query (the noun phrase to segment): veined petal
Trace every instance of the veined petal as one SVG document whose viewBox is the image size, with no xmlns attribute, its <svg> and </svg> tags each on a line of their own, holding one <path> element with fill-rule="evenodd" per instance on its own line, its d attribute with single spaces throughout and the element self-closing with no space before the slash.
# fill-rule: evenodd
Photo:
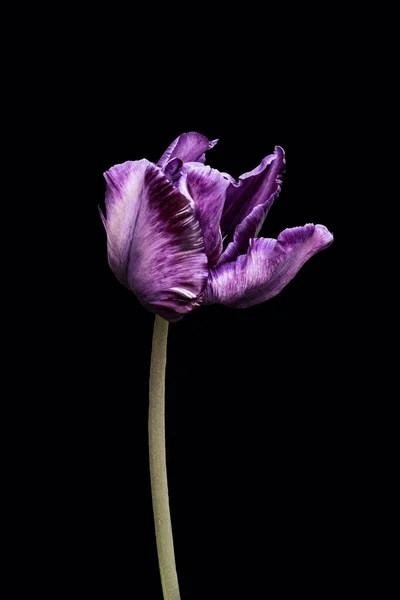
<svg viewBox="0 0 400 600">
<path fill-rule="evenodd" d="M 322 225 L 307 224 L 303 227 L 298 227 L 284 230 L 279 236 L 277 240 L 261 238 L 250 240 L 247 254 L 239 256 L 236 261 L 223 264 L 210 271 L 209 280 L 203 298 L 203 304 L 219 303 L 238 308 L 244 308 L 261 303 L 275 296 L 289 283 L 306 261 L 318 252 L 330 245 L 333 240 L 332 234 Z"/>
<path fill-rule="evenodd" d="M 108 254 L 110 266 L 117 277 L 123 284 L 128 286 L 126 271 L 130 247 L 135 227 L 140 204 L 142 198 L 141 191 L 142 181 L 149 162 L 145 159 L 137 161 L 129 161 L 114 166 L 103 174 L 106 181 L 105 203 L 106 209 L 106 219 L 105 223 L 107 234 Z"/>
<path fill-rule="evenodd" d="M 251 230 L 257 230 L 257 235 L 274 200 L 280 193 L 281 176 L 285 163 L 285 158 L 283 149 L 277 145 L 274 153 L 264 158 L 260 165 L 250 172 L 239 176 L 239 182 L 233 182 L 227 190 L 221 223 L 221 229 L 227 243 L 231 242 L 237 226 L 243 222 L 256 206 L 263 205 L 264 209 L 253 214 L 253 218 L 248 223 Z M 240 235 L 244 236 L 244 230 Z M 251 238 L 249 234 L 247 241 Z"/>
<path fill-rule="evenodd" d="M 236 228 L 234 234 L 233 241 L 229 243 L 220 257 L 217 264 L 218 266 L 227 262 L 234 261 L 241 254 L 246 253 L 249 242 L 250 239 L 257 236 L 275 198 L 279 193 L 279 189 L 275 193 L 270 196 L 266 202 L 255 207 Z"/>
<path fill-rule="evenodd" d="M 183 194 L 194 202 L 195 213 L 200 225 L 203 234 L 205 251 L 209 259 L 208 263 L 210 267 L 215 265 L 222 251 L 222 239 L 220 227 L 220 223 L 222 211 L 225 199 L 225 193 L 230 181 L 224 177 L 220 172 L 207 166 L 197 163 L 186 163 L 182 169 L 182 175 L 178 184 L 178 188 Z"/>
<path fill-rule="evenodd" d="M 173 158 L 172 160 L 168 161 L 164 169 L 164 173 L 170 182 L 174 184 L 180 178 L 181 174 L 181 169 L 184 162 L 179 158 Z"/>
<path fill-rule="evenodd" d="M 157 164 L 163 171 L 168 162 L 175 158 L 179 158 L 183 163 L 188 162 L 205 162 L 205 152 L 215 146 L 218 140 L 209 141 L 207 137 L 195 132 L 191 132 L 187 133 L 184 133 L 174 140 L 161 157 Z"/>
<path fill-rule="evenodd" d="M 106 173 L 107 189 L 106 193 L 108 253 L 110 266 L 119 280 L 136 294 L 143 305 L 170 321 L 178 320 L 198 304 L 198 298 L 204 288 L 207 278 L 207 262 L 201 230 L 190 202 L 171 184 L 158 167 L 144 159 L 115 166 Z"/>
</svg>

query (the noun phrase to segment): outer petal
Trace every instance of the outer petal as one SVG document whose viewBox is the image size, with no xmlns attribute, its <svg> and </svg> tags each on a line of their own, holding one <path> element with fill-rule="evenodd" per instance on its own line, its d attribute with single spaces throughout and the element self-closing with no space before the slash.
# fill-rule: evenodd
<svg viewBox="0 0 400 600">
<path fill-rule="evenodd" d="M 138 161 L 130 161 L 116 165 L 103 174 L 107 184 L 105 196 L 106 218 L 105 224 L 107 233 L 108 253 L 110 266 L 121 283 L 128 286 L 126 267 L 128 261 L 130 246 L 135 227 L 141 200 L 141 188 L 143 177 L 149 163 L 145 159 Z"/>
<path fill-rule="evenodd" d="M 309 224 L 302 227 L 298 227 L 284 230 L 279 236 L 277 240 L 260 238 L 250 240 L 249 248 L 246 255 L 241 255 L 235 262 L 225 263 L 211 271 L 203 300 L 203 304 L 220 303 L 237 308 L 245 308 L 266 301 L 279 293 L 296 274 L 305 262 L 312 256 L 330 245 L 333 240 L 333 236 L 324 226 Z"/>
<path fill-rule="evenodd" d="M 263 205 L 264 209 L 257 214 L 256 225 L 255 229 L 259 231 L 268 212 L 275 198 L 280 194 L 281 175 L 285 164 L 285 158 L 283 149 L 277 145 L 274 153 L 264 158 L 260 165 L 252 171 L 244 174 L 239 177 L 239 183 L 233 182 L 227 190 L 226 199 L 221 222 L 221 228 L 228 244 L 232 239 L 233 234 L 237 226 L 243 222 L 246 217 L 250 214 L 257 205 Z M 250 229 L 254 229 L 253 223 Z"/>
<path fill-rule="evenodd" d="M 200 227 L 189 200 L 178 191 L 155 165 L 144 160 L 116 165 L 105 174 L 107 185 L 106 195 L 108 250 L 109 263 L 117 278 L 135 293 L 144 306 L 171 321 L 177 320 L 198 305 L 198 297 L 204 288 L 207 278 L 207 261 Z"/>
<path fill-rule="evenodd" d="M 209 141 L 205 136 L 195 132 L 191 132 L 187 133 L 184 133 L 174 140 L 161 157 L 157 164 L 163 171 L 171 159 L 178 158 L 183 162 L 205 162 L 205 152 L 215 146 L 218 140 Z"/>
<path fill-rule="evenodd" d="M 208 263 L 210 267 L 215 265 L 222 251 L 222 239 L 220 227 L 221 216 L 224 203 L 226 190 L 229 184 L 229 180 L 224 177 L 220 172 L 207 166 L 204 166 L 199 163 L 186 163 L 182 169 L 182 176 L 179 181 L 178 188 L 184 195 L 193 200 L 196 216 L 199 222 L 203 234 L 205 251 L 209 259 Z"/>
</svg>

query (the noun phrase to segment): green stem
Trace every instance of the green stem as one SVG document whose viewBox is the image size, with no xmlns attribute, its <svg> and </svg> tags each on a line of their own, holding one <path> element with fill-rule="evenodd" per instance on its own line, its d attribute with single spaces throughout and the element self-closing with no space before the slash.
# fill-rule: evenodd
<svg viewBox="0 0 400 600">
<path fill-rule="evenodd" d="M 150 373 L 149 400 L 149 444 L 151 488 L 159 566 L 164 600 L 180 600 L 179 587 L 175 562 L 172 530 L 169 506 L 165 443 L 165 378 L 168 322 L 156 315 L 154 326 Z"/>
</svg>

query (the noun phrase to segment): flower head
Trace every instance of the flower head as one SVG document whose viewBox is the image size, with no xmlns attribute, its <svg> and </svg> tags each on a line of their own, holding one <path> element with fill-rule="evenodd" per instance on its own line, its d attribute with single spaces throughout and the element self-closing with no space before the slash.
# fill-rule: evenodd
<svg viewBox="0 0 400 600">
<path fill-rule="evenodd" d="M 280 191 L 281 176 L 285 162 L 283 149 L 277 146 L 274 153 L 264 158 L 258 167 L 234 180 L 230 175 L 220 172 L 205 165 L 205 152 L 218 143 L 194 132 L 181 134 L 167 149 L 156 165 L 145 159 L 117 164 L 104 174 L 107 183 L 105 200 L 106 218 L 101 214 L 107 234 L 109 264 L 119 281 L 132 290 L 145 307 L 170 321 L 176 321 L 201 304 L 221 303 L 235 308 L 245 308 L 265 301 L 279 293 L 310 257 L 330 245 L 334 237 L 324 226 L 311 224 L 285 230 L 275 239 L 256 238 L 272 205 Z"/>
</svg>

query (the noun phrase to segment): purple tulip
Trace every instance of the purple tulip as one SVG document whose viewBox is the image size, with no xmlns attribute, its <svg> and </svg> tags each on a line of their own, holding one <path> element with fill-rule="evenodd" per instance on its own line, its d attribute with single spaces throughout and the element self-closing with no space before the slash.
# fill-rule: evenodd
<svg viewBox="0 0 400 600">
<path fill-rule="evenodd" d="M 330 245 L 334 237 L 324 226 L 310 224 L 285 230 L 275 239 L 256 238 L 271 206 L 280 192 L 281 176 L 285 162 L 283 149 L 277 146 L 274 153 L 264 158 L 258 167 L 235 180 L 229 175 L 205 166 L 205 152 L 217 143 L 196 132 L 181 134 L 167 149 L 156 165 L 145 159 L 117 164 L 104 174 L 107 183 L 105 201 L 107 218 L 102 217 L 107 234 L 109 264 L 119 281 L 134 292 L 144 306 L 169 321 L 176 321 L 201 304 L 221 303 L 236 308 L 244 308 L 264 302 L 279 293 L 289 282 L 310 257 Z"/>
</svg>

